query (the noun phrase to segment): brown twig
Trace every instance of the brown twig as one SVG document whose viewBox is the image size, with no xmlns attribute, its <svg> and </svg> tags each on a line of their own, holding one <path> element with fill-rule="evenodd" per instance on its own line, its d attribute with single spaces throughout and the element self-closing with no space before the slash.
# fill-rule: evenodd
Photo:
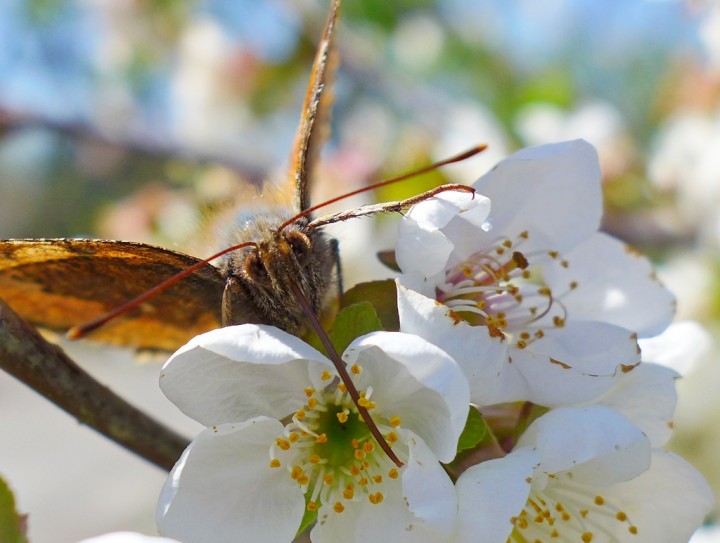
<svg viewBox="0 0 720 543">
<path fill-rule="evenodd" d="M 95 380 L 66 355 L 59 347 L 48 342 L 32 327 L 20 318 L 0 299 L 0 367 L 76 418 L 81 423 L 90 427 L 152 463 L 169 472 L 189 442 L 183 437 L 159 423 L 128 403 L 109 389 Z"/>
</svg>

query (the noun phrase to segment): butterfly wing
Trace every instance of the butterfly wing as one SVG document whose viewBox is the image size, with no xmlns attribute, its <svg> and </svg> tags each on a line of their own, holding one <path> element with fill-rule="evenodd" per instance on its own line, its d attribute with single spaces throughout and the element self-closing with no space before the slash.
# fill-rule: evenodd
<svg viewBox="0 0 720 543">
<path fill-rule="evenodd" d="M 139 243 L 88 239 L 0 240 L 0 295 L 21 317 L 36 325 L 60 332 L 96 317 L 120 305 L 199 261 L 194 257 L 162 248 Z M 91 338 L 108 343 L 144 349 L 174 350 L 193 336 L 219 326 L 221 302 L 225 280 L 218 269 L 208 264 L 128 314 L 115 320 L 93 333 Z"/>
<path fill-rule="evenodd" d="M 297 211 L 304 211 L 310 207 L 309 186 L 313 168 L 323 145 L 329 134 L 329 124 L 333 99 L 332 86 L 339 58 L 334 49 L 334 32 L 339 12 L 340 0 L 333 0 L 315 58 L 304 102 L 301 119 L 292 150 L 288 180 L 287 193 L 295 192 Z"/>
</svg>

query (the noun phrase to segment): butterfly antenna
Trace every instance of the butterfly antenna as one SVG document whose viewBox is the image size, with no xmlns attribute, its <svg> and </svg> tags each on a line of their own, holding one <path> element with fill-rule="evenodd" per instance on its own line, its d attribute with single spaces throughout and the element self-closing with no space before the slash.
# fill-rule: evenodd
<svg viewBox="0 0 720 543">
<path fill-rule="evenodd" d="M 249 246 L 258 246 L 253 242 L 246 242 L 225 249 L 205 259 L 194 264 L 157 285 L 140 295 L 97 318 L 80 325 L 70 328 L 66 333 L 67 338 L 73 340 L 79 339 L 102 326 L 111 320 L 137 307 L 144 302 L 152 298 L 209 263 L 214 260 L 230 252 Z"/>
<path fill-rule="evenodd" d="M 345 194 L 336 197 L 311 207 L 305 210 L 284 222 L 277 230 L 281 231 L 301 218 L 309 215 L 321 208 L 347 198 L 369 191 L 405 180 L 437 169 L 447 165 L 463 161 L 482 152 L 487 148 L 487 144 L 482 144 L 471 148 L 463 152 L 440 161 L 431 164 L 405 174 L 375 183 Z M 461 185 L 446 185 L 440 192 L 447 190 L 462 190 L 461 186 L 470 191 L 469 187 Z"/>
<path fill-rule="evenodd" d="M 395 454 L 375 423 L 366 407 L 361 404 L 361 397 L 348 372 L 345 364 L 340 357 L 327 334 L 323 328 L 305 296 L 297 285 L 291 284 L 291 290 L 306 316 L 311 326 L 317 334 L 353 401 L 362 419 L 381 448 L 390 459 L 398 468 L 404 465 Z"/>
</svg>

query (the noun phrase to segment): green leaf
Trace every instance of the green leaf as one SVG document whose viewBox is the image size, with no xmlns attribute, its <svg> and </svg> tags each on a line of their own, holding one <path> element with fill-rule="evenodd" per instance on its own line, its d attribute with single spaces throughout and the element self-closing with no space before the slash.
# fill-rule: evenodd
<svg viewBox="0 0 720 543">
<path fill-rule="evenodd" d="M 357 285 L 345 292 L 342 298 L 342 307 L 347 307 L 360 302 L 368 302 L 372 304 L 381 323 L 384 330 L 397 331 L 399 328 L 399 319 L 397 309 L 397 297 L 395 283 L 391 280 L 385 280 L 362 283 Z"/>
<path fill-rule="evenodd" d="M 25 532 L 25 517 L 17 513 L 15 506 L 15 500 L 11 490 L 4 480 L 0 477 L 0 542 L 7 543 L 27 543 L 28 541 Z"/>
<path fill-rule="evenodd" d="M 465 427 L 459 439 L 457 449 L 458 453 L 464 450 L 471 449 L 475 447 L 483 441 L 490 432 L 485 421 L 479 411 L 471 405 Z"/>
<path fill-rule="evenodd" d="M 339 312 L 334 323 L 330 334 L 330 338 L 338 353 L 343 353 L 349 344 L 356 338 L 369 333 L 383 329 L 382 323 L 378 317 L 374 307 L 370 302 L 364 301 L 346 307 Z"/>
</svg>

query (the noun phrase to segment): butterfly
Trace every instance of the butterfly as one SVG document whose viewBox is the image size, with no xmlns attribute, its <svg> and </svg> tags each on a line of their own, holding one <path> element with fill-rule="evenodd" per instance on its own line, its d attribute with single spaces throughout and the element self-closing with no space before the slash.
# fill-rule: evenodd
<svg viewBox="0 0 720 543">
<path fill-rule="evenodd" d="M 92 338 L 103 342 L 149 350 L 174 350 L 195 335 L 223 325 L 249 323 L 274 325 L 290 332 L 297 332 L 304 324 L 303 310 L 294 300 L 292 288 L 298 288 L 316 314 L 322 309 L 339 268 L 338 244 L 318 227 L 310 227 L 311 215 L 301 215 L 310 209 L 309 190 L 315 163 L 324 140 L 332 98 L 330 89 L 336 67 L 334 36 L 341 0 L 333 0 L 315 57 L 299 126 L 292 149 L 290 170 L 273 203 L 265 210 L 240 219 L 234 236 L 255 243 L 228 254 L 217 266 L 192 256 L 149 244 L 97 239 L 12 239 L 0 241 L 0 296 L 23 318 L 33 324 L 60 332 L 107 312 L 192 266 L 198 267 L 193 273 L 95 332 Z M 278 227 L 297 215 L 283 229 Z"/>
</svg>

